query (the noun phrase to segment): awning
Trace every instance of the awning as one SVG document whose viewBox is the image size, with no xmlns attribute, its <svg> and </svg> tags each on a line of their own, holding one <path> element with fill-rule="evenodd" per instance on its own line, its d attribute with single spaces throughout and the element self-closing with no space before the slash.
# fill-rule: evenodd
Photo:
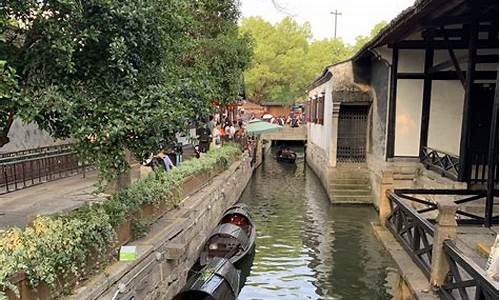
<svg viewBox="0 0 500 300">
<path fill-rule="evenodd" d="M 273 124 L 257 119 L 258 120 L 254 120 L 250 121 L 246 128 L 246 130 L 247 134 L 252 136 L 278 131 L 280 130 L 284 127 L 274 124 Z"/>
</svg>

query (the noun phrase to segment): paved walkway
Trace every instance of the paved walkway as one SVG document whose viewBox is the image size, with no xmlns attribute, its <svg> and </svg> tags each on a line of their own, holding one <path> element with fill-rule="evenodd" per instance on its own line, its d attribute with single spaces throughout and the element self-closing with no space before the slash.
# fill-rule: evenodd
<svg viewBox="0 0 500 300">
<path fill-rule="evenodd" d="M 94 185 L 97 178 L 97 172 L 93 171 L 86 174 L 86 178 L 82 178 L 82 174 L 49 182 L 6 194 L 0 196 L 0 229 L 4 229 L 13 226 L 25 227 L 32 219 L 38 215 L 48 215 L 60 212 L 73 210 L 81 206 L 87 202 L 97 201 L 101 198 L 92 193 L 95 189 Z"/>
<path fill-rule="evenodd" d="M 484 269 L 485 269 L 490 249 L 494 242 L 498 231 L 498 225 L 491 228 L 486 228 L 479 225 L 459 225 L 457 229 L 457 239 L 456 243 L 458 247 L 466 256 L 470 258 L 479 266 Z"/>
</svg>

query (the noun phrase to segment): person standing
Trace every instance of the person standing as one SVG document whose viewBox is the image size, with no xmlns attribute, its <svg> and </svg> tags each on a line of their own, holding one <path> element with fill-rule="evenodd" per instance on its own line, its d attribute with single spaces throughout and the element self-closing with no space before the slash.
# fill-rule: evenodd
<svg viewBox="0 0 500 300">
<path fill-rule="evenodd" d="M 219 123 L 217 123 L 216 126 L 213 131 L 213 139 L 215 146 L 216 147 L 220 147 L 222 143 L 222 137 L 221 124 Z"/>
<path fill-rule="evenodd" d="M 228 140 L 233 140 L 236 132 L 236 130 L 234 126 L 234 122 L 229 122 L 227 125 L 225 130 Z"/>
<path fill-rule="evenodd" d="M 205 153 L 209 150 L 210 144 L 211 135 L 211 131 L 209 130 L 207 125 L 203 125 L 202 127 L 198 128 L 196 133 L 198 137 L 199 145 L 199 150 L 201 153 Z"/>
<path fill-rule="evenodd" d="M 214 129 L 216 124 L 214 120 L 214 116 L 210 114 L 209 121 L 207 124 L 207 128 L 209 129 L 211 135 L 212 133 L 213 135 L 213 131 Z"/>
</svg>

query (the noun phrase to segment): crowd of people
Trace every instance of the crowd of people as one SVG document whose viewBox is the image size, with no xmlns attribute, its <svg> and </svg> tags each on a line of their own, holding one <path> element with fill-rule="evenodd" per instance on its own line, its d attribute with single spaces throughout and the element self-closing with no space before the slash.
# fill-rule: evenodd
<svg viewBox="0 0 500 300">
<path fill-rule="evenodd" d="M 282 126 L 289 126 L 294 128 L 304 124 L 304 116 L 301 114 L 297 114 L 291 113 L 287 116 L 281 115 L 276 117 L 268 114 L 263 115 L 259 118 L 270 123 Z M 253 115 L 252 113 L 251 119 L 255 119 L 257 118 L 254 113 Z"/>
<path fill-rule="evenodd" d="M 237 118 L 229 118 L 227 114 L 221 113 L 210 115 L 208 121 L 197 127 L 195 133 L 198 144 L 194 147 L 196 157 L 200 157 L 201 153 L 205 153 L 212 148 L 220 147 L 227 142 L 235 142 L 241 144 L 242 148 L 252 152 L 256 142 L 251 138 L 247 138 L 246 125 L 245 119 L 250 121 L 258 118 L 253 112 L 249 117 L 242 111 L 238 113 Z M 297 114 L 292 112 L 287 116 L 281 115 L 277 117 L 269 115 L 263 115 L 259 118 L 264 121 L 282 126 L 298 127 L 305 123 L 303 114 Z M 174 164 L 171 158 L 166 152 L 162 151 L 158 154 L 147 161 L 146 165 L 151 166 L 153 169 L 158 168 L 164 169 L 168 171 L 181 162 L 182 158 L 182 153 L 179 158 L 178 150 L 176 150 L 177 157 Z"/>
<path fill-rule="evenodd" d="M 225 142 L 239 142 L 242 138 L 246 137 L 245 124 L 242 119 L 235 121 L 229 120 L 226 115 L 215 114 L 210 116 L 208 122 L 197 128 L 196 133 L 199 143 L 198 145 L 200 152 L 205 153 L 212 147 L 220 147 Z"/>
</svg>

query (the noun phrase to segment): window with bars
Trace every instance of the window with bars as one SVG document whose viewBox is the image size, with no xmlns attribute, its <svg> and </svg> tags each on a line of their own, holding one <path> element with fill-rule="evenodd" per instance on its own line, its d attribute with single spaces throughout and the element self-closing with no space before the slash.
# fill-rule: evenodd
<svg viewBox="0 0 500 300">
<path fill-rule="evenodd" d="M 317 121 L 317 98 L 316 96 L 312 98 L 312 102 L 311 107 L 312 105 L 311 113 L 312 111 L 311 121 L 312 123 L 316 123 Z"/>
<path fill-rule="evenodd" d="M 311 120 L 312 113 L 311 115 L 311 101 L 312 101 L 310 97 L 307 101 L 306 106 L 306 110 L 307 122 L 311 122 L 312 118 Z"/>
<path fill-rule="evenodd" d="M 317 122 L 315 123 L 322 125 L 324 124 L 324 108 L 325 94 L 323 93 L 320 96 L 319 95 L 317 107 L 318 106 L 317 118 Z"/>
</svg>

